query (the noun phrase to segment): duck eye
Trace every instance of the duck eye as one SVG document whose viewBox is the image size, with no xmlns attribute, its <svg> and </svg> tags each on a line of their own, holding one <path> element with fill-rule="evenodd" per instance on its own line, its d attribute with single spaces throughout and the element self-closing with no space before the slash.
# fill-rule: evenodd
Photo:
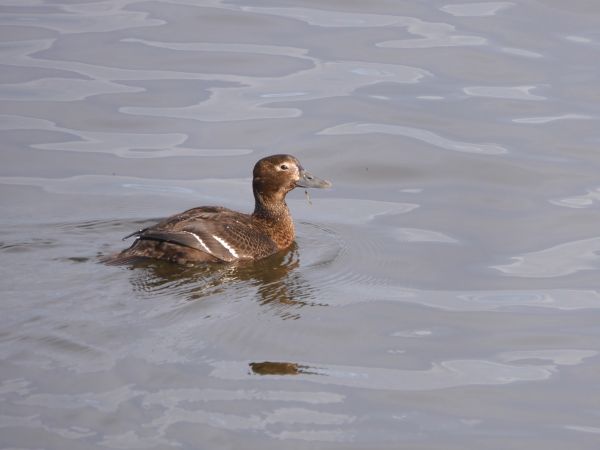
<svg viewBox="0 0 600 450">
<path fill-rule="evenodd" d="M 281 166 L 280 164 L 280 169 L 283 170 L 288 170 L 288 166 L 286 164 L 282 164 Z"/>
</svg>

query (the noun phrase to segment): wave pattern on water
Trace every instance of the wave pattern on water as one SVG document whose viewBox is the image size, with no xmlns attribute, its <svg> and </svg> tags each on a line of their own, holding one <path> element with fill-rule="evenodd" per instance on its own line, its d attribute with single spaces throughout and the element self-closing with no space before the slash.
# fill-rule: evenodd
<svg viewBox="0 0 600 450">
<path fill-rule="evenodd" d="M 0 282 L 1 436 L 5 448 L 259 448 L 263 449 L 484 448 L 492 442 L 509 449 L 568 448 L 595 450 L 598 431 L 594 373 L 598 373 L 600 301 L 598 150 L 598 6 L 593 2 L 526 1 L 428 2 L 285 2 L 202 0 L 112 0 L 88 1 L 4 0 L 0 20 L 5 30 L 0 43 L 0 136 Z M 116 267 L 102 264 L 103 258 L 129 245 L 120 238 L 167 215 L 198 205 L 218 204 L 244 211 L 252 211 L 251 170 L 256 159 L 271 153 L 295 153 L 312 173 L 332 180 L 334 189 L 314 194 L 311 205 L 296 191 L 287 197 L 297 225 L 297 245 L 258 264 L 187 268 L 151 261 Z"/>
</svg>

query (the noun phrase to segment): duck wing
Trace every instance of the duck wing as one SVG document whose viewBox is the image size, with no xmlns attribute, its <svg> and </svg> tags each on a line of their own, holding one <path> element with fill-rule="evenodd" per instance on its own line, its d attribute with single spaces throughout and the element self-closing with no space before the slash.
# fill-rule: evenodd
<svg viewBox="0 0 600 450">
<path fill-rule="evenodd" d="M 277 246 L 253 221 L 251 216 L 219 207 L 201 207 L 192 209 L 166 219 L 153 226 L 139 231 L 133 234 L 139 240 L 147 241 L 151 240 L 170 243 L 194 249 L 207 254 L 221 261 L 226 262 L 263 257 L 276 252 Z"/>
</svg>

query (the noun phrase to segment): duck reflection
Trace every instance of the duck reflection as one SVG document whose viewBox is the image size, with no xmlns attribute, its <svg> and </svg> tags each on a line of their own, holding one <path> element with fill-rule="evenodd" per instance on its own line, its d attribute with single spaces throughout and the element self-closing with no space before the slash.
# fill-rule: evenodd
<svg viewBox="0 0 600 450">
<path fill-rule="evenodd" d="M 325 306 L 316 300 L 318 295 L 317 291 L 307 282 L 299 271 L 300 263 L 298 248 L 295 242 L 290 248 L 262 260 L 249 263 L 204 265 L 185 267 L 166 262 L 153 260 L 139 260 L 131 263 L 133 271 L 130 281 L 136 291 L 153 295 L 172 294 L 190 301 L 198 300 L 219 295 L 242 298 L 250 296 L 255 298 L 260 304 L 272 310 L 283 319 L 296 319 L 300 317 L 299 309 L 306 306 Z"/>
<path fill-rule="evenodd" d="M 288 375 L 311 374 L 318 374 L 309 366 L 288 362 L 279 362 L 265 361 L 263 362 L 253 362 L 249 363 L 250 373 L 261 375 Z"/>
</svg>

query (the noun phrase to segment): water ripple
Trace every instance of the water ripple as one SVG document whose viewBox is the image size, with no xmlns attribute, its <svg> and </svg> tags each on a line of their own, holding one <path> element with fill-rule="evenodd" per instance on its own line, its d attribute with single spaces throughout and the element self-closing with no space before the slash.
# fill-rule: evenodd
<svg viewBox="0 0 600 450">
<path fill-rule="evenodd" d="M 394 27 L 405 28 L 408 33 L 422 37 L 418 39 L 407 39 L 382 42 L 375 45 L 384 48 L 424 48 L 471 45 L 483 45 L 488 41 L 484 38 L 476 36 L 463 36 L 454 34 L 456 28 L 449 24 L 425 21 L 414 17 L 361 13 L 354 13 L 306 8 L 242 7 L 243 11 L 248 11 L 297 19 L 314 26 L 323 27 Z"/>
<path fill-rule="evenodd" d="M 485 143 L 479 144 L 457 141 L 447 138 L 428 130 L 397 125 L 378 123 L 346 123 L 322 130 L 317 134 L 326 135 L 342 135 L 363 134 L 380 133 L 403 136 L 419 140 L 443 149 L 461 152 L 491 155 L 495 155 L 507 153 L 507 149 L 497 144 L 489 143 Z"/>
<path fill-rule="evenodd" d="M 590 120 L 595 118 L 589 115 L 573 113 L 565 113 L 560 115 L 547 116 L 535 117 L 528 117 L 513 119 L 512 121 L 516 123 L 535 124 L 544 124 L 556 121 L 567 120 Z"/>
<path fill-rule="evenodd" d="M 429 242 L 450 243 L 455 244 L 459 242 L 458 240 L 451 237 L 444 233 L 437 231 L 413 228 L 396 228 L 393 234 L 395 238 L 403 242 Z"/>
<path fill-rule="evenodd" d="M 521 57 L 538 59 L 540 58 L 544 58 L 544 55 L 541 54 L 528 49 L 508 47 L 501 47 L 500 50 L 501 51 L 508 54 L 517 56 Z"/>
<path fill-rule="evenodd" d="M 539 87 L 540 86 L 473 86 L 469 87 L 465 87 L 463 90 L 467 95 L 475 97 L 484 97 L 506 99 L 535 101 L 546 100 L 546 97 L 533 94 L 530 91 Z"/>
<path fill-rule="evenodd" d="M 460 17 L 478 17 L 491 16 L 495 15 L 500 11 L 507 8 L 515 6 L 515 3 L 509 2 L 483 2 L 477 3 L 448 4 L 440 8 L 440 10 L 452 15 Z"/>
<path fill-rule="evenodd" d="M 202 73 L 193 73 L 169 70 L 122 69 L 71 61 L 57 61 L 40 57 L 37 53 L 51 48 L 55 41 L 51 39 L 23 41 L 2 45 L 5 61 L 16 66 L 47 68 L 71 71 L 92 80 L 65 80 L 65 84 L 73 81 L 79 88 L 72 93 L 67 89 L 60 89 L 60 79 L 50 79 L 26 83 L 20 88 L 25 92 L 65 101 L 83 98 L 104 93 L 143 92 L 143 88 L 126 86 L 114 81 L 180 79 L 213 81 L 217 78 L 222 81 L 234 83 L 237 87 L 213 87 L 207 100 L 192 105 L 180 107 L 149 107 L 121 106 L 118 112 L 137 115 L 193 119 L 211 122 L 245 120 L 260 118 L 291 118 L 300 116 L 303 112 L 297 108 L 272 107 L 279 102 L 289 102 L 290 91 L 297 94 L 297 86 L 307 86 L 295 99 L 304 101 L 339 96 L 348 96 L 360 88 L 381 82 L 416 83 L 432 75 L 424 69 L 402 65 L 360 61 L 321 61 L 306 55 L 307 50 L 303 49 L 262 45 L 165 43 L 132 38 L 123 40 L 131 44 L 158 46 L 192 52 L 197 51 L 239 51 L 289 57 L 310 62 L 311 69 L 298 70 L 291 74 L 280 76 L 261 77 L 245 75 Z M 19 98 L 13 91 L 15 85 L 5 89 L 6 96 Z"/>
<path fill-rule="evenodd" d="M 420 19 L 411 17 L 368 13 L 353 13 L 344 11 L 294 7 L 290 8 L 262 7 L 244 6 L 241 10 L 262 14 L 297 19 L 310 25 L 327 28 L 348 27 L 389 27 L 391 26 L 407 28 L 410 33 L 421 35 L 432 32 L 432 30 L 447 29 L 441 24 L 424 21 Z"/>
<path fill-rule="evenodd" d="M 572 289 L 555 289 L 523 290 L 508 289 L 504 290 L 470 291 L 444 291 L 413 289 L 398 284 L 388 279 L 382 278 L 376 283 L 372 281 L 365 284 L 359 283 L 350 283 L 346 285 L 336 286 L 336 290 L 344 300 L 343 304 L 367 302 L 397 302 L 420 305 L 447 311 L 508 311 L 532 308 L 541 308 L 562 311 L 572 311 L 586 309 L 600 309 L 600 292 L 594 290 Z"/>
<path fill-rule="evenodd" d="M 149 18 L 150 14 L 146 12 L 135 11 L 126 9 L 129 4 L 137 3 L 137 0 L 112 0 L 82 4 L 62 4 L 56 8 L 63 13 L 54 11 L 50 14 L 43 12 L 3 13 L 0 19 L 0 24 L 7 25 L 26 25 L 49 29 L 65 34 L 100 32 L 110 32 L 140 27 L 147 27 L 165 25 L 165 21 L 154 18 Z M 18 6 L 32 6 L 37 3 L 19 2 Z"/>
<path fill-rule="evenodd" d="M 595 203 L 600 202 L 600 187 L 593 189 L 588 189 L 586 194 L 577 195 L 563 198 L 550 200 L 551 203 L 559 206 L 571 208 L 588 208 L 594 205 Z"/>
<path fill-rule="evenodd" d="M 504 274 L 518 277 L 545 278 L 567 276 L 585 270 L 598 270 L 600 259 L 600 238 L 596 237 L 564 243 L 549 248 L 512 257 L 513 262 L 509 264 L 490 266 Z"/>
<path fill-rule="evenodd" d="M 133 133 L 89 131 L 60 127 L 55 123 L 48 120 L 13 115 L 1 114 L 0 130 L 44 130 L 74 135 L 81 140 L 73 141 L 73 140 L 39 144 L 31 144 L 30 147 L 47 150 L 105 153 L 112 154 L 124 158 L 155 158 L 181 156 L 226 156 L 252 154 L 252 149 L 228 149 L 188 148 L 180 146 L 188 140 L 188 135 L 181 133 Z"/>
<path fill-rule="evenodd" d="M 130 87 L 120 84 L 99 80 L 82 80 L 70 78 L 44 78 L 36 80 L 21 83 L 5 84 L 0 84 L 0 100 L 69 102 L 82 100 L 95 95 L 132 93 L 143 92 L 143 88 Z"/>
<path fill-rule="evenodd" d="M 540 381 L 550 379 L 561 366 L 581 364 L 585 359 L 596 356 L 598 352 L 589 350 L 571 349 L 553 349 L 547 350 L 520 352 L 507 352 L 496 355 L 495 360 L 450 360 L 434 363 L 426 370 L 407 370 L 372 367 L 301 363 L 307 370 L 297 374 L 293 379 L 328 385 L 346 386 L 365 389 L 404 391 L 416 391 L 452 388 L 462 386 L 485 385 L 503 385 L 523 381 Z M 227 380 L 244 380 L 248 378 L 247 363 L 234 361 L 219 361 L 210 364 L 213 368 L 211 376 Z M 267 379 L 275 377 L 284 378 L 288 375 L 262 375 Z M 527 364 L 530 359 L 539 359 L 539 363 Z"/>
<path fill-rule="evenodd" d="M 181 51 L 208 52 L 213 52 L 263 54 L 268 55 L 292 57 L 314 62 L 314 58 L 308 56 L 308 50 L 301 48 L 277 45 L 265 45 L 242 43 L 232 43 L 190 42 L 171 42 L 153 41 L 145 39 L 135 38 L 124 38 L 119 42 L 135 43 L 151 47 Z"/>
<path fill-rule="evenodd" d="M 425 77 L 432 76 L 428 71 L 418 68 L 402 65 L 353 61 L 322 62 L 313 59 L 314 65 L 313 69 L 303 70 L 289 75 L 274 77 L 255 77 L 247 76 L 239 77 L 222 74 L 218 78 L 239 83 L 242 87 L 212 88 L 210 99 L 190 106 L 169 108 L 165 107 L 120 107 L 119 112 L 138 115 L 183 118 L 214 122 L 244 120 L 263 118 L 293 118 L 302 115 L 300 108 L 278 107 L 277 103 L 290 102 L 290 94 L 296 102 L 341 96 L 348 96 L 360 88 L 382 82 L 407 83 L 418 83 Z M 296 86 L 304 86 L 299 94 Z M 231 108 L 232 103 L 238 107 Z"/>
</svg>

